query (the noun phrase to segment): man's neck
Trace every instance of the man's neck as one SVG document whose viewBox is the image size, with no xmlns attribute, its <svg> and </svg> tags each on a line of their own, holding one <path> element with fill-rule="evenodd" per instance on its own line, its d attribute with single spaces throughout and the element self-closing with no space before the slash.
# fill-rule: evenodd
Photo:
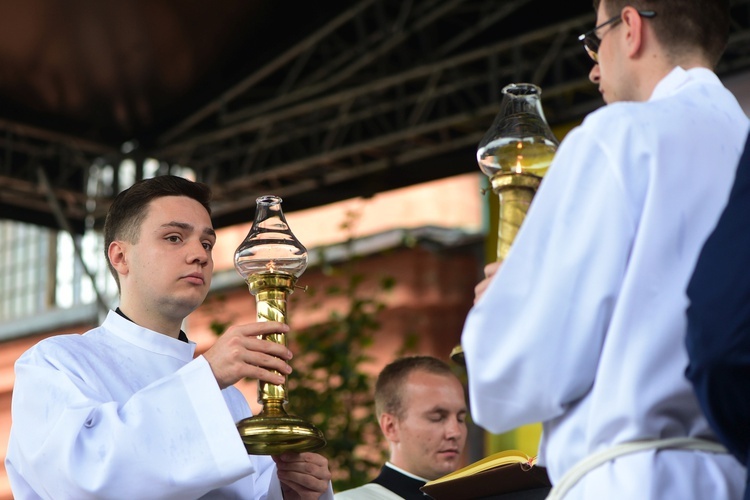
<svg viewBox="0 0 750 500">
<path fill-rule="evenodd" d="M 177 338 L 181 341 L 189 344 L 189 340 L 186 335 L 182 330 L 180 330 Z M 129 321 L 134 323 L 135 324 L 136 323 L 124 313 L 122 311 L 118 306 L 115 311 L 117 314 Z"/>
<path fill-rule="evenodd" d="M 656 61 L 644 61 L 644 70 L 640 73 L 642 76 L 635 87 L 640 90 L 637 101 L 646 101 L 650 99 L 657 85 L 676 68 L 680 67 L 685 70 L 701 67 L 703 68 L 712 69 L 710 63 L 702 54 L 691 53 L 676 57 L 672 57 L 662 54 L 655 56 Z"/>
</svg>

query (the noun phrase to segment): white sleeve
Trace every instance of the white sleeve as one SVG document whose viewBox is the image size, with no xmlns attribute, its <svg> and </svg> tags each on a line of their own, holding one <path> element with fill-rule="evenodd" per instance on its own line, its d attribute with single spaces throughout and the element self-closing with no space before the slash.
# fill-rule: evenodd
<svg viewBox="0 0 750 500">
<path fill-rule="evenodd" d="M 524 424 L 547 420 L 560 415 L 568 404 L 582 397 L 593 383 L 600 350 L 625 271 L 637 219 L 624 187 L 605 145 L 598 143 L 579 128 L 571 131 L 558 151 L 548 174 L 544 179 L 506 259 L 485 293 L 469 313 L 461 337 L 467 365 L 472 418 L 481 426 L 493 432 L 503 432 Z"/>
<path fill-rule="evenodd" d="M 9 476 L 17 498 L 83 499 L 87 498 L 160 499 L 197 498 L 216 488 L 229 484 L 253 472 L 254 468 L 238 436 L 234 422 L 206 361 L 199 357 L 171 375 L 163 378 L 137 392 L 123 405 L 95 394 L 96 381 L 80 381 L 32 355 L 21 358 L 16 364 L 15 394 L 12 411 L 13 424 L 8 453 Z"/>
</svg>

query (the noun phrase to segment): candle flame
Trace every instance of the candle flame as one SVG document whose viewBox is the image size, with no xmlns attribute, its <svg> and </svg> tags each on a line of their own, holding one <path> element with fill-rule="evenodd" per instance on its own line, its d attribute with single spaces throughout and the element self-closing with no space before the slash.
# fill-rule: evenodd
<svg viewBox="0 0 750 500">
<path fill-rule="evenodd" d="M 266 269 L 270 272 L 272 273 L 275 272 L 275 265 L 273 260 L 270 260 L 266 265 Z"/>
<path fill-rule="evenodd" d="M 523 168 L 521 164 L 523 157 L 522 155 L 518 155 L 517 158 L 517 163 L 515 167 L 515 173 L 519 173 L 519 174 L 523 172 Z"/>
</svg>

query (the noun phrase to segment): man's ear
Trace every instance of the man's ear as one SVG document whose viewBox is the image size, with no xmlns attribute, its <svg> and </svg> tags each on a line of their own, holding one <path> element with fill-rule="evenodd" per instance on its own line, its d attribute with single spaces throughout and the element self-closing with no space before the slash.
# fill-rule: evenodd
<svg viewBox="0 0 750 500">
<path fill-rule="evenodd" d="M 379 422 L 381 429 L 384 435 L 389 442 L 400 442 L 399 434 L 399 430 L 398 421 L 394 415 L 386 413 L 382 413 L 380 417 Z"/>
<path fill-rule="evenodd" d="M 127 244 L 121 241 L 112 241 L 109 246 L 107 254 L 110 262 L 113 267 L 120 275 L 124 275 L 128 274 Z"/>
<path fill-rule="evenodd" d="M 626 6 L 622 12 L 622 20 L 626 34 L 626 45 L 628 57 L 636 56 L 643 48 L 644 37 L 643 34 L 644 24 L 642 18 L 635 8 L 631 6 Z"/>
</svg>

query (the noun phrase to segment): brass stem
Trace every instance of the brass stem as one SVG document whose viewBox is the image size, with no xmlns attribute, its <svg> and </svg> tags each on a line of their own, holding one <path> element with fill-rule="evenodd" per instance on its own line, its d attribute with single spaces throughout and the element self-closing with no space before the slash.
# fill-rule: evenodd
<svg viewBox="0 0 750 500">
<path fill-rule="evenodd" d="M 513 242 L 524 220 L 534 196 L 539 187 L 542 178 L 533 174 L 523 173 L 512 173 L 502 172 L 497 174 L 490 179 L 493 191 L 499 198 L 499 209 L 497 255 L 497 260 L 502 261 L 506 258 Z M 450 354 L 450 359 L 460 365 L 465 366 L 465 358 L 462 346 L 458 344 Z"/>
<path fill-rule="evenodd" d="M 247 281 L 250 291 L 256 298 L 257 319 L 259 322 L 274 321 L 287 324 L 287 296 L 292 292 L 296 278 L 290 275 L 279 273 L 269 273 L 250 276 Z M 275 400 L 274 406 L 280 406 L 288 402 L 286 383 L 278 384 L 273 384 L 259 380 L 258 387 L 258 402 L 264 405 Z M 260 336 L 264 339 L 287 347 L 287 336 L 282 332 Z"/>
<path fill-rule="evenodd" d="M 498 233 L 497 256 L 499 262 L 505 259 L 527 213 L 532 200 L 541 182 L 541 177 L 532 174 L 522 173 L 500 173 L 491 178 L 492 190 L 499 196 L 499 216 Z"/>
</svg>

